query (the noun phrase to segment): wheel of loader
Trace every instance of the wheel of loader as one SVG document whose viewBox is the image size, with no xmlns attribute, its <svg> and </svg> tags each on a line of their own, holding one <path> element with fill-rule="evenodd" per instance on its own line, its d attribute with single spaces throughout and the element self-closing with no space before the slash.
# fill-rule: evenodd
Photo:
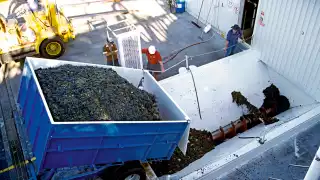
<svg viewBox="0 0 320 180">
<path fill-rule="evenodd" d="M 39 52 L 40 50 L 40 55 L 45 58 L 54 59 L 59 57 L 63 55 L 65 51 L 65 45 L 63 41 L 62 41 L 60 37 L 56 37 L 52 38 L 46 39 L 41 43 L 40 47 Z"/>
</svg>

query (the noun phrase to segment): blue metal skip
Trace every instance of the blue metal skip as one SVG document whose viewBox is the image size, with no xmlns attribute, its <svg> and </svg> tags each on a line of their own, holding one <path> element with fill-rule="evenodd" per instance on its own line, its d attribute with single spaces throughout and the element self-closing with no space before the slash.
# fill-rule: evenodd
<svg viewBox="0 0 320 180">
<path fill-rule="evenodd" d="M 122 163 L 127 161 L 138 160 L 145 162 L 149 160 L 159 160 L 170 159 L 181 138 L 188 129 L 189 125 L 188 117 L 176 106 L 174 102 L 170 102 L 171 98 L 167 98 L 164 102 L 160 100 L 161 104 L 159 105 L 160 111 L 170 115 L 165 119 L 172 118 L 170 121 L 160 121 L 156 122 L 148 121 L 144 122 L 140 121 L 124 122 L 75 122 L 59 123 L 53 122 L 51 115 L 34 72 L 32 61 L 48 61 L 43 59 L 39 60 L 29 60 L 25 63 L 19 92 L 18 101 L 22 114 L 28 137 L 32 145 L 32 150 L 36 158 L 36 170 L 38 173 L 42 172 L 46 169 L 54 168 L 71 167 L 84 165 Z M 158 92 L 164 90 L 158 85 L 160 87 L 153 87 L 148 89 L 157 89 Z M 157 94 L 158 98 L 163 98 L 166 93 L 162 93 L 162 97 Z M 123 67 L 119 72 L 126 71 Z M 154 81 L 148 83 L 154 85 Z M 171 109 L 160 109 L 166 107 Z"/>
</svg>

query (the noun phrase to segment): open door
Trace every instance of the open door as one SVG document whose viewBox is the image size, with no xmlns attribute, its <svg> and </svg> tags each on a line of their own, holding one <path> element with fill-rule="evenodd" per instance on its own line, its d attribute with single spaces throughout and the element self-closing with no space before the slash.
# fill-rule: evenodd
<svg viewBox="0 0 320 180">
<path fill-rule="evenodd" d="M 245 1 L 244 6 L 243 15 L 242 20 L 241 29 L 243 29 L 243 34 L 245 39 L 248 44 L 251 44 L 251 42 L 254 26 L 255 24 L 256 14 L 258 6 L 259 0 L 243 0 Z"/>
</svg>

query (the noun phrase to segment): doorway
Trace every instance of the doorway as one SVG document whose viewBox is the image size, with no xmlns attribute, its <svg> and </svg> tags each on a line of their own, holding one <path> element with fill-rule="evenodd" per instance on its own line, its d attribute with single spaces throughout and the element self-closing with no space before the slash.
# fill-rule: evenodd
<svg viewBox="0 0 320 180">
<path fill-rule="evenodd" d="M 256 15 L 258 6 L 259 0 L 244 0 L 244 7 L 242 21 L 241 28 L 243 31 L 243 35 L 246 40 L 247 44 L 251 44 L 252 37 L 253 31 L 255 24 Z"/>
</svg>

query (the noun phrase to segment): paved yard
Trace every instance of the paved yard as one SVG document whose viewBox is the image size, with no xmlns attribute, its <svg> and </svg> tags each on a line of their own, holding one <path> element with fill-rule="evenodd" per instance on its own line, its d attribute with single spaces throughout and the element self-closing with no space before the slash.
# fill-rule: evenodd
<svg viewBox="0 0 320 180">
<path fill-rule="evenodd" d="M 165 64 L 165 69 L 170 69 L 160 76 L 161 79 L 166 78 L 178 73 L 178 69 L 185 66 L 184 62 L 173 68 L 169 68 L 186 58 L 185 55 L 192 56 L 207 53 L 204 55 L 195 57 L 190 60 L 189 64 L 199 66 L 214 61 L 223 57 L 224 53 L 222 49 L 224 46 L 224 39 L 219 35 L 211 31 L 207 34 L 202 34 L 202 30 L 194 26 L 191 22 L 194 18 L 187 13 L 179 14 L 172 14 L 167 10 L 166 5 L 162 0 L 123 0 L 118 3 L 102 1 L 103 0 L 56 0 L 57 4 L 64 9 L 65 13 L 72 21 L 77 33 L 76 39 L 68 44 L 66 54 L 59 59 L 100 64 L 107 64 L 102 53 L 102 47 L 106 41 L 106 21 L 109 25 L 116 24 L 120 21 L 126 20 L 136 26 L 141 32 L 141 40 L 142 48 L 147 47 L 154 44 L 164 59 L 174 51 L 195 43 L 210 39 L 208 42 L 188 48 L 179 54 L 172 60 Z M 14 0 L 0 3 L 0 13 L 5 16 L 10 17 L 20 16 L 18 15 L 26 4 L 24 0 Z M 11 76 L 14 77 L 14 73 L 20 71 L 16 68 L 15 72 L 11 72 Z M 14 85 L 18 89 L 18 80 Z M 243 47 L 237 49 L 239 50 L 243 48 Z M 20 80 L 17 77 L 15 79 Z"/>
<path fill-rule="evenodd" d="M 96 24 L 104 18 L 110 24 L 116 23 L 117 21 L 126 20 L 135 25 L 141 32 L 142 48 L 154 44 L 163 57 L 169 56 L 174 51 L 195 43 L 202 41 L 199 37 L 201 36 L 201 30 L 190 23 L 194 18 L 190 15 L 186 13 L 180 14 L 173 14 L 169 13 L 164 6 L 162 1 L 148 0 L 137 0 L 133 1 L 122 1 L 119 3 L 103 3 L 99 2 L 89 3 L 81 3 L 70 5 L 63 5 L 67 15 L 73 19 L 73 22 L 80 33 L 75 41 L 69 44 L 69 49 L 65 56 L 60 59 L 98 63 L 105 63 L 101 50 L 106 38 L 105 28 L 102 24 L 93 30 L 87 23 Z M 170 62 L 164 65 L 166 69 L 184 59 L 186 55 L 194 55 L 222 49 L 224 45 L 224 40 L 217 34 L 210 33 L 202 35 L 204 41 L 215 35 L 209 42 L 186 49 Z M 222 58 L 225 52 L 222 51 L 213 53 L 195 58 L 189 63 L 198 66 Z M 161 78 L 165 78 L 178 73 L 178 68 L 185 65 L 184 63 L 179 66 L 168 71 L 162 74 Z M 125 10 L 129 10 L 130 14 L 120 14 Z"/>
<path fill-rule="evenodd" d="M 207 34 L 202 34 L 202 30 L 194 26 L 191 22 L 194 18 L 187 13 L 179 14 L 173 14 L 169 13 L 163 0 L 123 0 L 118 3 L 95 0 L 77 0 L 75 1 L 57 0 L 57 4 L 63 8 L 66 14 L 72 21 L 75 27 L 77 34 L 77 38 L 72 42 L 68 44 L 67 52 L 59 59 L 92 63 L 105 64 L 105 59 L 102 53 L 102 47 L 106 41 L 106 21 L 109 25 L 116 24 L 120 21 L 126 20 L 136 26 L 141 32 L 141 38 L 142 48 L 147 47 L 154 44 L 161 54 L 163 58 L 169 56 L 174 51 L 201 41 L 210 39 L 208 42 L 188 48 L 182 52 L 174 59 L 165 64 L 165 69 L 169 68 L 185 58 L 185 55 L 191 56 L 214 51 L 219 51 L 196 57 L 193 57 L 189 64 L 199 66 L 214 61 L 223 57 L 225 53 L 221 50 L 224 46 L 224 39 L 212 31 Z M 25 6 L 25 1 L 21 0 L 15 0 L 6 2 L 0 4 L 0 12 L 4 15 L 13 17 Z M 185 66 L 185 62 L 163 73 L 160 78 L 165 78 L 178 73 L 179 67 Z M 126 11 L 130 13 L 125 14 Z"/>
</svg>

